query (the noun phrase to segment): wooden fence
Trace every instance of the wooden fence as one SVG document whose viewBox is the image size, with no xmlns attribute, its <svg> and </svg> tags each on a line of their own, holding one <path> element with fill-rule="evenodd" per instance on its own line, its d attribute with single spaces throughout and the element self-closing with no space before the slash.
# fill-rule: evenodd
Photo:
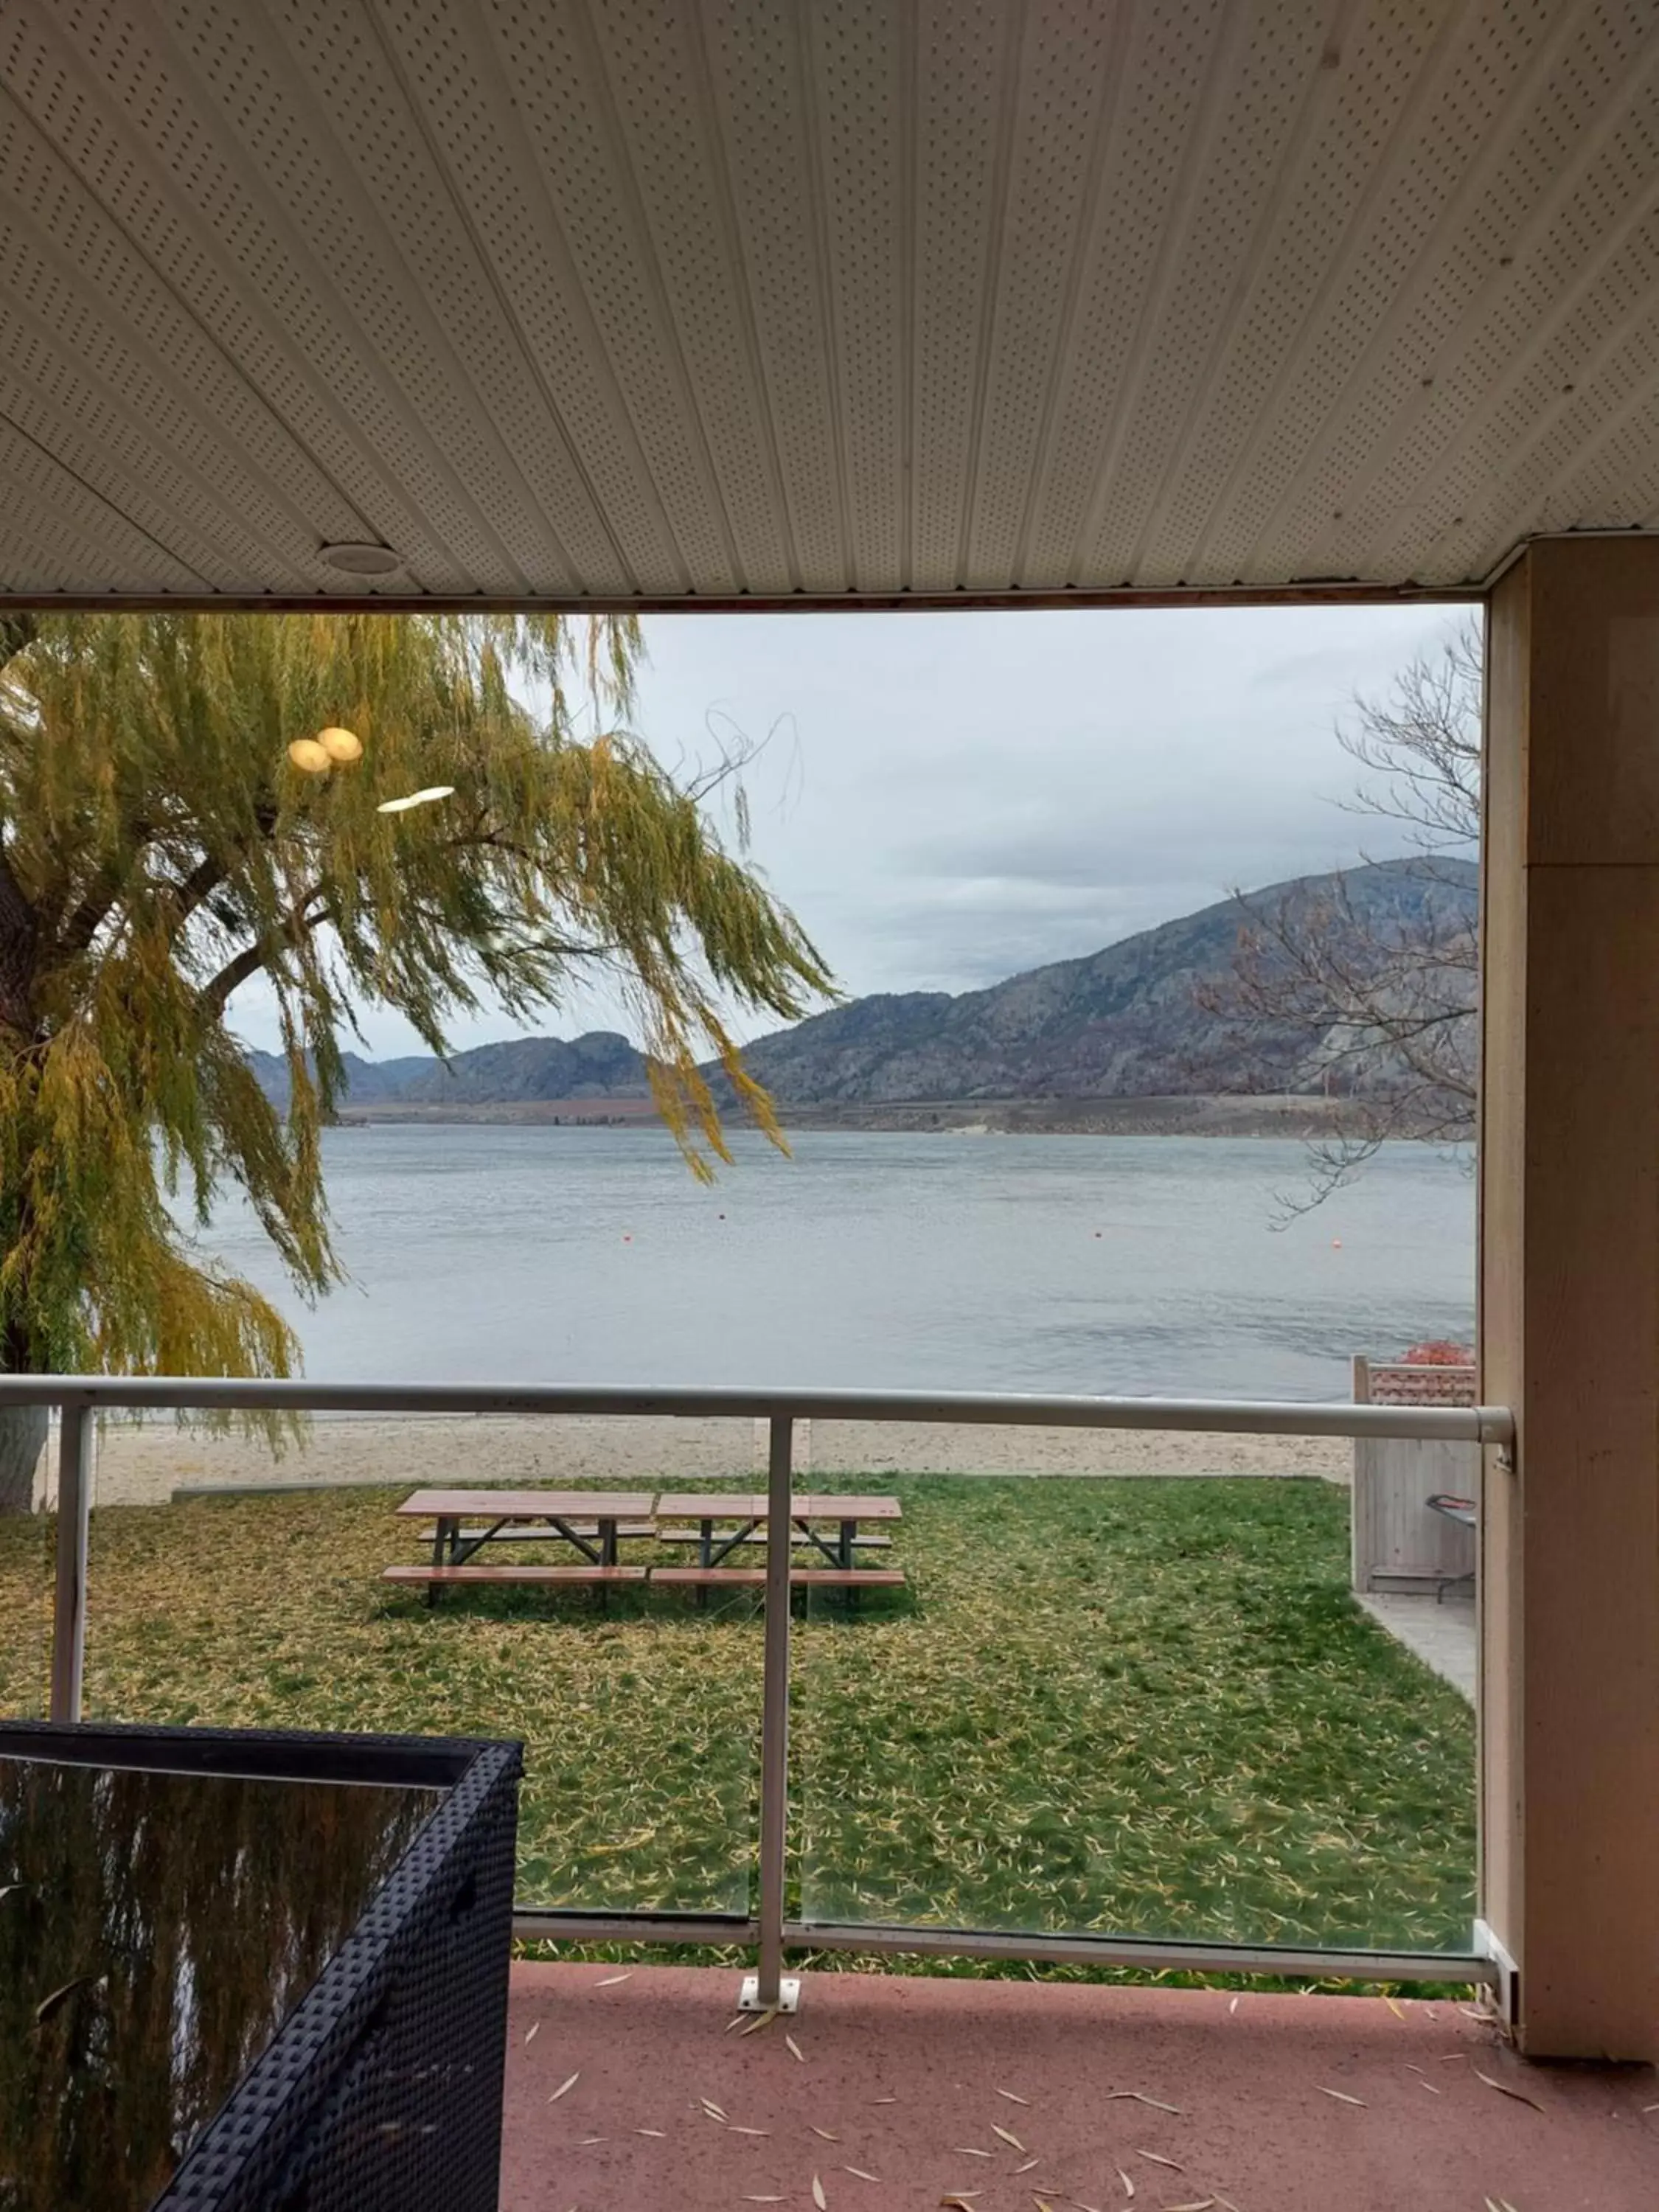
<svg viewBox="0 0 1659 2212">
<path fill-rule="evenodd" d="M 1429 1497 L 1443 1493 L 1479 1499 L 1482 1453 L 1476 1443 L 1359 1437 L 1354 1441 L 1354 1473 L 1351 1518 L 1352 1586 L 1359 1593 L 1384 1589 L 1434 1589 L 1473 1574 L 1475 1559 L 1475 1533 L 1429 1508 Z M 1354 1400 L 1359 1403 L 1468 1406 L 1475 1404 L 1475 1371 L 1473 1367 L 1376 1364 L 1359 1356 L 1353 1360 Z"/>
</svg>

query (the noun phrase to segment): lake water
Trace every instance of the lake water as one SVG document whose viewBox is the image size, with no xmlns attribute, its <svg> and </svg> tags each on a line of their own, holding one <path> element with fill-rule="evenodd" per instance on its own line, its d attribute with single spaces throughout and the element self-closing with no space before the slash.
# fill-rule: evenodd
<svg viewBox="0 0 1659 2212">
<path fill-rule="evenodd" d="M 339 1250 L 353 1279 L 310 1311 L 292 1298 L 247 1212 L 226 1206 L 208 1247 L 276 1297 L 301 1331 L 310 1377 L 567 1383 L 814 1385 L 1303 1398 L 1347 1396 L 1352 1353 L 1388 1357 L 1422 1338 L 1473 1335 L 1474 1188 L 1465 1164 L 1423 1146 L 1389 1146 L 1350 1188 L 1283 1228 L 1282 1195 L 1306 1194 L 1309 1164 L 1291 1141 L 1168 1138 L 993 1137 L 798 1132 L 787 1160 L 745 1132 L 716 1186 L 698 1185 L 660 1129 L 380 1125 L 328 1132 L 324 1146 Z"/>
</svg>

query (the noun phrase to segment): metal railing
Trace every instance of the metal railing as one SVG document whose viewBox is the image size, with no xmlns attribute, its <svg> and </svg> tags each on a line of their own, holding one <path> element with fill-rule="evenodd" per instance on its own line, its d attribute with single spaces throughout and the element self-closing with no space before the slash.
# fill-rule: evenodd
<svg viewBox="0 0 1659 2212">
<path fill-rule="evenodd" d="M 671 1419 L 745 1419 L 767 1423 L 769 1516 L 772 1528 L 787 1526 L 793 1489 L 794 1425 L 802 1420 L 880 1421 L 1340 1438 L 1386 1437 L 1474 1443 L 1513 1455 L 1516 1424 L 1508 1408 L 814 1389 L 567 1388 L 156 1377 L 0 1376 L 0 1405 L 45 1405 L 59 1409 L 57 1550 L 50 1711 L 54 1720 L 80 1719 L 84 1656 L 93 1433 L 100 1411 L 510 1414 L 531 1417 L 653 1415 Z M 758 1972 L 745 1987 L 745 2002 L 769 2009 L 786 2000 L 783 1963 L 788 1948 L 960 1955 L 1182 1971 L 1401 1981 L 1499 1983 L 1499 1962 L 1488 1954 L 1253 1946 L 1082 1933 L 1073 1936 L 790 1920 L 786 1911 L 791 1616 L 789 1546 L 773 1542 L 766 1558 L 757 1914 L 610 1912 L 520 1906 L 514 1932 L 528 1941 L 758 1944 Z"/>
</svg>

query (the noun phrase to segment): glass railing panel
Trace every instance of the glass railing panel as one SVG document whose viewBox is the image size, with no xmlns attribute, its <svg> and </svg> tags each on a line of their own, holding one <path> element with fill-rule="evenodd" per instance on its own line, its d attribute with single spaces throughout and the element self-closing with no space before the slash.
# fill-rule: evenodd
<svg viewBox="0 0 1659 2212">
<path fill-rule="evenodd" d="M 665 1487 L 753 1486 L 765 1455 L 752 1423 L 465 1417 L 316 1417 L 278 1453 L 261 1437 L 181 1429 L 167 1416 L 106 1425 L 100 1440 L 91 1544 L 86 1686 L 87 1717 L 150 1722 L 521 1738 L 526 1747 L 517 1894 L 526 1904 L 596 1911 L 747 1912 L 751 1905 L 761 1711 L 760 1594 L 746 1583 L 651 1583 L 653 1569 L 684 1569 L 698 1547 L 656 1540 L 654 1506 Z M 446 1518 L 442 1565 L 470 1571 L 438 1585 L 413 1578 L 433 1565 L 437 1517 L 398 1510 L 422 1492 L 478 1492 Z M 513 1493 L 566 1494 L 558 1521 L 514 1519 L 474 1549 Z"/>
<path fill-rule="evenodd" d="M 903 1588 L 809 1586 L 796 1637 L 792 1778 L 798 1896 L 806 1921 L 1127 1936 L 1297 1947 L 1468 1951 L 1474 1894 L 1474 1618 L 1467 1586 L 1419 1582 L 1390 1599 L 1352 1589 L 1348 1442 L 979 1428 L 868 1431 L 818 1427 L 796 1491 L 889 1493 L 902 1510 L 861 1564 L 904 1572 Z"/>
<path fill-rule="evenodd" d="M 9 1424 L 13 1433 L 0 1448 L 0 1718 L 36 1718 L 46 1714 L 49 1705 L 56 1523 L 57 1431 L 55 1418 L 41 1433 L 40 1425 L 21 1410 L 0 1413 L 0 1424 Z"/>
</svg>

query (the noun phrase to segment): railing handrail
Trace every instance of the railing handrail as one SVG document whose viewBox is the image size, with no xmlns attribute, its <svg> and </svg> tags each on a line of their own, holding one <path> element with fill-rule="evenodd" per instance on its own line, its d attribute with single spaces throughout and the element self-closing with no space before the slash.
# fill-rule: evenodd
<svg viewBox="0 0 1659 2212">
<path fill-rule="evenodd" d="M 1248 1401 L 819 1388 L 506 1385 L 404 1382 L 321 1382 L 303 1379 L 70 1375 L 0 1375 L 0 1406 L 70 1403 L 92 1408 L 262 1413 L 407 1413 L 915 1422 L 1325 1437 L 1390 1437 L 1512 1445 L 1514 1415 L 1504 1407 L 1451 1407 L 1290 1401 Z"/>
</svg>

